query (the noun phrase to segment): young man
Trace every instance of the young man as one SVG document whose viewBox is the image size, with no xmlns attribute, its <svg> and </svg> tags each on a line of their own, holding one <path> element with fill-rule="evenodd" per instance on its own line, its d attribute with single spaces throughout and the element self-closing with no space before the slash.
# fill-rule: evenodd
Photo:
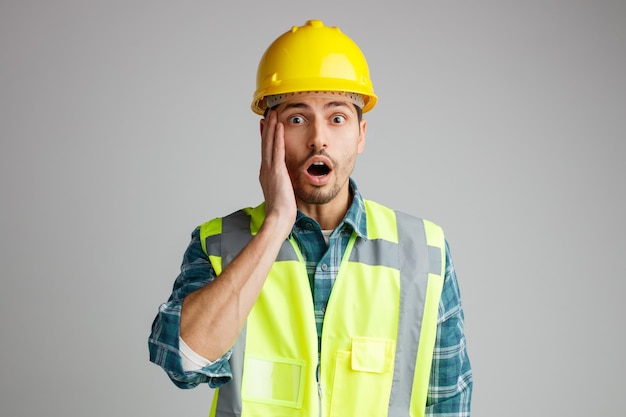
<svg viewBox="0 0 626 417">
<path fill-rule="evenodd" d="M 357 156 L 363 151 L 368 123 L 361 116 L 377 103 L 366 62 L 358 46 L 338 29 L 325 26 L 321 21 L 310 21 L 283 34 L 267 49 L 259 65 L 252 111 L 265 116 L 261 121 L 262 159 L 259 178 L 265 200 L 261 205 L 208 221 L 194 230 L 171 295 L 155 319 L 149 341 L 150 360 L 162 367 L 177 386 L 188 389 L 204 382 L 216 389 L 210 416 L 421 416 L 425 415 L 470 416 L 472 377 L 463 331 L 463 314 L 457 282 L 443 231 L 434 223 L 395 211 L 362 198 L 351 176 Z"/>
</svg>

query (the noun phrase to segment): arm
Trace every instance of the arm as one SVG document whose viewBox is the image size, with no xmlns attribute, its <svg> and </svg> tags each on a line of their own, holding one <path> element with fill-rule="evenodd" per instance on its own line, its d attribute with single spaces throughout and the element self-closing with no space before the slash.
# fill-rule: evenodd
<svg viewBox="0 0 626 417">
<path fill-rule="evenodd" d="M 248 244 L 210 285 L 205 286 L 190 294 L 183 300 L 180 322 L 180 336 L 192 350 L 211 361 L 221 357 L 232 347 L 246 320 L 249 313 L 257 299 L 268 273 L 274 262 L 282 244 L 289 234 L 295 220 L 297 210 L 292 186 L 285 163 L 284 132 L 282 124 L 278 123 L 275 111 L 269 113 L 268 119 L 261 121 L 262 160 L 259 177 L 266 203 L 266 218 L 261 228 Z"/>
<path fill-rule="evenodd" d="M 450 255 L 448 244 L 446 241 L 446 270 L 443 289 L 439 309 L 439 318 L 427 401 L 426 416 L 444 415 L 448 416 L 469 417 L 473 384 L 471 365 L 467 354 L 464 330 L 464 318 L 457 278 Z"/>
<path fill-rule="evenodd" d="M 228 361 L 231 347 L 234 343 L 258 295 L 283 242 L 291 230 L 296 214 L 295 198 L 285 163 L 283 128 L 277 121 L 275 112 L 270 112 L 268 119 L 261 122 L 262 150 L 262 160 L 259 178 L 265 196 L 266 218 L 262 227 L 252 240 L 218 277 L 201 247 L 198 227 L 192 234 L 192 240 L 185 254 L 181 270 L 169 300 L 159 308 L 159 312 L 154 320 L 149 340 L 150 360 L 164 369 L 175 384 L 181 388 L 191 388 L 207 381 L 212 388 L 230 381 L 232 375 Z M 183 340 L 193 352 L 209 360 L 209 365 L 197 370 L 185 371 L 182 361 L 179 340 Z"/>
<path fill-rule="evenodd" d="M 215 362 L 193 372 L 185 372 L 181 359 L 179 340 L 180 318 L 182 300 L 189 294 L 198 289 L 207 285 L 214 280 L 216 275 L 202 247 L 199 237 L 199 228 L 196 228 L 192 233 L 190 242 L 184 255 L 180 273 L 174 283 L 172 292 L 167 302 L 161 305 L 152 325 L 152 329 L 148 342 L 150 357 L 150 361 L 163 368 L 173 382 L 180 388 L 192 388 L 201 383 L 208 383 L 212 388 L 227 382 L 232 378 L 228 362 L 229 354 L 225 355 Z"/>
</svg>

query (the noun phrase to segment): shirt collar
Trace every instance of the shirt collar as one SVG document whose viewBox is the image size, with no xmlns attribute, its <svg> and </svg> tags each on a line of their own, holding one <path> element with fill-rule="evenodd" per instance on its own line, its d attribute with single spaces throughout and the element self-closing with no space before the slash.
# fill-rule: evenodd
<svg viewBox="0 0 626 417">
<path fill-rule="evenodd" d="M 352 202 L 344 218 L 337 228 L 349 227 L 352 230 L 361 238 L 367 239 L 367 223 L 365 207 L 363 199 L 353 179 L 351 177 L 349 181 L 350 187 L 350 191 L 353 197 Z M 298 209 L 295 225 L 298 225 L 310 219 L 310 218 L 299 210 Z"/>
</svg>

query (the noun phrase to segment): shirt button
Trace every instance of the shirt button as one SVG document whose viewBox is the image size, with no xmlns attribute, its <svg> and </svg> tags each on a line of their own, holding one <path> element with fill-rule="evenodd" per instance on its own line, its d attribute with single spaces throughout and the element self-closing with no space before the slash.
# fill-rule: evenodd
<svg viewBox="0 0 626 417">
<path fill-rule="evenodd" d="M 313 229 L 313 224 L 311 222 L 307 222 L 305 225 L 307 229 Z"/>
<path fill-rule="evenodd" d="M 326 265 L 325 263 L 321 265 L 321 269 L 324 271 L 326 271 L 328 268 L 327 263 Z"/>
</svg>

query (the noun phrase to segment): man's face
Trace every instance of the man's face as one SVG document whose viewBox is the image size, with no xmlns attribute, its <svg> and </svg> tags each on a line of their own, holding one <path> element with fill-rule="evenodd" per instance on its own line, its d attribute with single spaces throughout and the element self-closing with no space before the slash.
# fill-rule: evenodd
<svg viewBox="0 0 626 417">
<path fill-rule="evenodd" d="M 356 109 L 350 100 L 340 95 L 318 94 L 313 93 L 290 97 L 277 107 L 278 119 L 284 126 L 286 164 L 298 204 L 326 204 L 332 202 L 339 194 L 342 205 L 346 203 L 349 193 L 349 177 L 353 170 L 357 155 L 363 151 L 365 138 L 366 126 L 365 120 L 359 121 Z"/>
</svg>

